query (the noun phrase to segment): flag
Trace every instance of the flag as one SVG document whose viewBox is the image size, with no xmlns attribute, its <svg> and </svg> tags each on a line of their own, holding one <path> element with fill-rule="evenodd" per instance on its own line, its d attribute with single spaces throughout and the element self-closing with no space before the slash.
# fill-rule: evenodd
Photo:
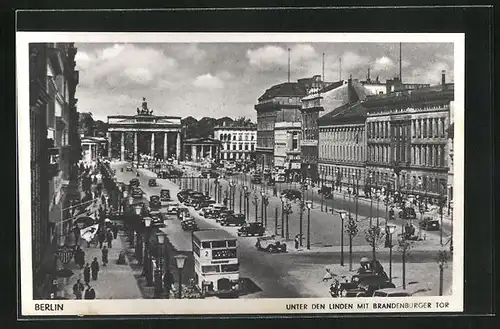
<svg viewBox="0 0 500 329">
<path fill-rule="evenodd" d="M 80 234 L 81 238 L 88 242 L 92 241 L 94 238 L 96 234 L 99 227 L 99 224 L 95 224 L 95 225 L 90 226 L 80 230 Z"/>
</svg>

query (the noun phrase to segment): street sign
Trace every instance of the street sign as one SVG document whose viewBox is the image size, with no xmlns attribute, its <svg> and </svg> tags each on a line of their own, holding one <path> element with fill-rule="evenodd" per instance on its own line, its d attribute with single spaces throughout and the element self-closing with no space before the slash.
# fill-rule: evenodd
<svg viewBox="0 0 500 329">
<path fill-rule="evenodd" d="M 64 245 L 57 250 L 57 256 L 61 261 L 64 264 L 68 264 L 71 260 L 73 256 L 74 250 L 74 249 Z"/>
</svg>

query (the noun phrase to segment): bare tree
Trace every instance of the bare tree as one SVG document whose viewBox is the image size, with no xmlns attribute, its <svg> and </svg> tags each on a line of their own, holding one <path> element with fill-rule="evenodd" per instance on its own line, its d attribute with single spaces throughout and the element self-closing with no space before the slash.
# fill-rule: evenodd
<svg viewBox="0 0 500 329">
<path fill-rule="evenodd" d="M 345 230 L 349 237 L 349 271 L 352 271 L 352 242 L 353 238 L 357 235 L 359 231 L 357 223 L 353 218 L 354 217 L 350 216 L 347 224 Z"/>
<path fill-rule="evenodd" d="M 398 249 L 402 254 L 402 269 L 403 289 L 407 288 L 406 287 L 406 259 L 409 253 L 409 252 L 413 246 L 414 241 L 405 239 L 403 234 L 403 236 L 398 241 Z"/>
<path fill-rule="evenodd" d="M 372 247 L 372 262 L 375 263 L 376 259 L 376 249 L 381 243 L 384 240 L 385 234 L 381 229 L 379 226 L 370 226 L 365 233 L 365 239 Z"/>
</svg>

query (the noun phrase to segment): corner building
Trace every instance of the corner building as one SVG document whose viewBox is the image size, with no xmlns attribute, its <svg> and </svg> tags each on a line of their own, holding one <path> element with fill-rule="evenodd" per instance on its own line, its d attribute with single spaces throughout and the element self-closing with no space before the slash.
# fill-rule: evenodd
<svg viewBox="0 0 500 329">
<path fill-rule="evenodd" d="M 214 138 L 221 142 L 220 155 L 220 160 L 228 160 L 232 161 L 237 160 L 255 160 L 256 133 L 256 127 L 244 127 L 225 125 L 223 126 L 214 127 Z"/>
<path fill-rule="evenodd" d="M 368 112 L 366 121 L 367 139 L 367 173 L 371 178 L 370 183 L 373 187 L 384 188 L 408 194 L 420 195 L 432 199 L 446 194 L 449 168 L 449 162 L 446 156 L 447 152 L 448 138 L 447 131 L 449 126 L 450 106 L 454 99 L 454 84 L 445 84 L 445 76 L 443 72 L 441 85 L 408 90 L 395 91 L 385 95 L 380 95 L 367 98 L 364 104 Z"/>
</svg>

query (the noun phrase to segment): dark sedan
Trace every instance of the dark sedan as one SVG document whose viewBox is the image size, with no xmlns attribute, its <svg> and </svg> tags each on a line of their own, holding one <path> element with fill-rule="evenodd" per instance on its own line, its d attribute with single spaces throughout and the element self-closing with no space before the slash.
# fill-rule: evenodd
<svg viewBox="0 0 500 329">
<path fill-rule="evenodd" d="M 131 195 L 134 199 L 142 199 L 143 197 L 143 191 L 139 188 L 133 188 Z"/>
<path fill-rule="evenodd" d="M 419 224 L 420 228 L 427 231 L 435 231 L 440 230 L 440 227 L 439 220 L 431 218 L 432 217 L 425 217 Z"/>
<path fill-rule="evenodd" d="M 262 223 L 258 222 L 253 222 L 244 225 L 240 228 L 238 230 L 237 235 L 240 236 L 253 236 L 257 235 L 259 236 L 263 236 L 265 232 L 265 228 Z"/>
<path fill-rule="evenodd" d="M 152 195 L 154 196 L 150 196 L 149 207 L 152 209 L 160 209 L 162 205 L 161 204 L 160 197 L 157 195 Z"/>
</svg>

